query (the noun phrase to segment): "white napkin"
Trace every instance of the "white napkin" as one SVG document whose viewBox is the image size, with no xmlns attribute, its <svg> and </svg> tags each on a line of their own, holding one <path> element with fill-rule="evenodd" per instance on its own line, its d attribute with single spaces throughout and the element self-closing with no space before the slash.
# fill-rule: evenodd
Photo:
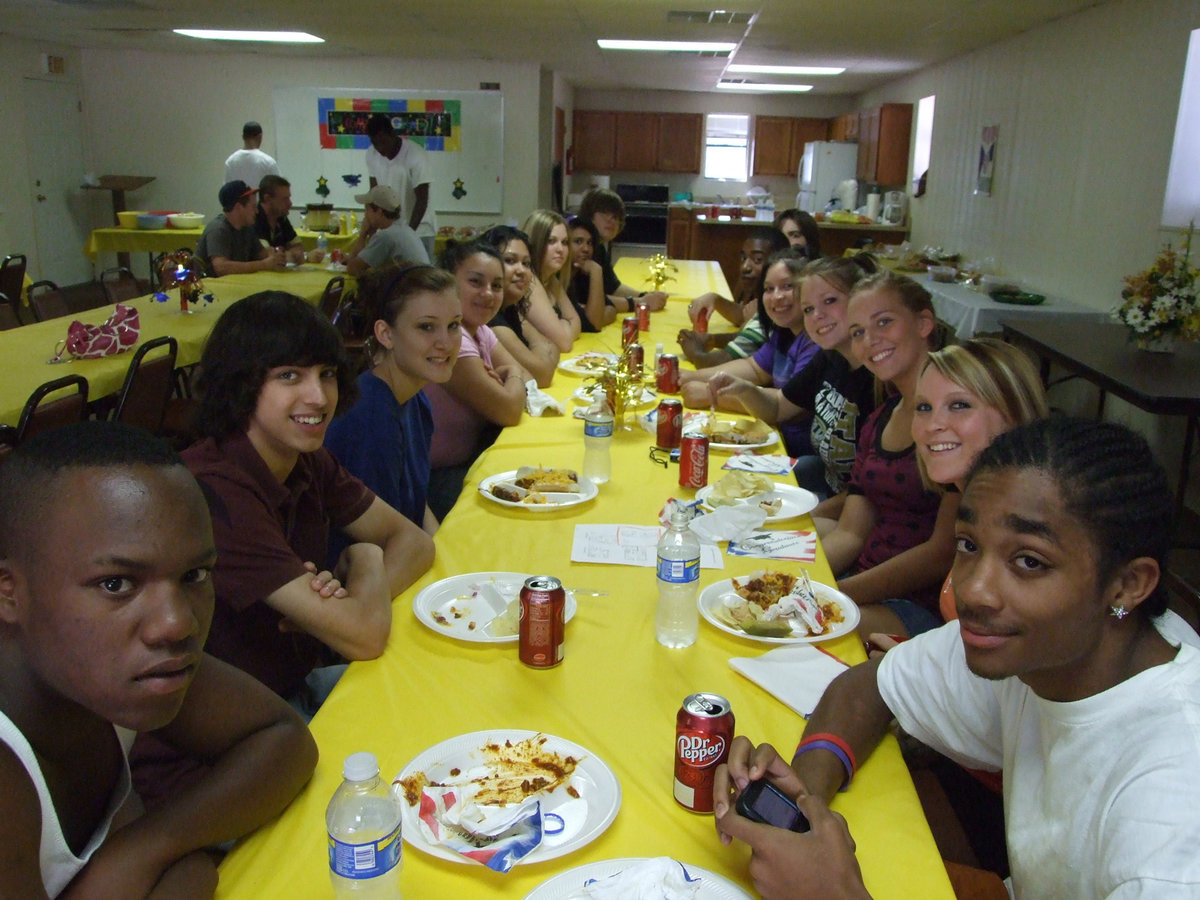
<svg viewBox="0 0 1200 900">
<path fill-rule="evenodd" d="M 531 416 L 554 415 L 565 415 L 565 408 L 561 403 L 540 389 L 535 380 L 531 379 L 525 383 L 526 391 L 526 409 Z"/>
<path fill-rule="evenodd" d="M 849 667 L 845 664 L 810 644 L 798 644 L 781 647 L 755 658 L 730 658 L 731 667 L 766 690 L 786 705 L 805 718 L 810 716 L 830 682 Z"/>
<path fill-rule="evenodd" d="M 667 857 L 659 857 L 638 862 L 616 874 L 591 881 L 567 896 L 566 900 L 689 900 L 696 896 L 701 886 L 701 878 L 689 875 L 682 863 Z"/>
<path fill-rule="evenodd" d="M 729 540 L 742 540 L 748 537 L 766 521 L 767 516 L 765 511 L 757 505 L 719 506 L 712 513 L 694 518 L 688 525 L 703 541 L 713 543 Z"/>
</svg>

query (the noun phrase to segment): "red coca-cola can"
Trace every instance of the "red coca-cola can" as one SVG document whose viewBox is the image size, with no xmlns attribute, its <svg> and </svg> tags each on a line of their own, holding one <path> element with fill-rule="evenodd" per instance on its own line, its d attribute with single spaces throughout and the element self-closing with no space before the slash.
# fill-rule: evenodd
<svg viewBox="0 0 1200 900">
<path fill-rule="evenodd" d="M 563 660 L 565 592 L 559 579 L 553 576 L 541 575 L 527 578 L 519 594 L 519 657 L 522 663 L 534 668 L 551 668 Z"/>
<path fill-rule="evenodd" d="M 644 303 L 639 303 L 636 307 L 638 325 L 639 331 L 648 331 L 650 328 L 650 313 L 648 305 Z"/>
<path fill-rule="evenodd" d="M 625 355 L 628 360 L 630 369 L 635 375 L 640 375 L 644 367 L 645 352 L 641 344 L 635 342 L 628 345 L 625 349 Z"/>
<path fill-rule="evenodd" d="M 657 410 L 657 434 L 656 445 L 661 448 L 672 449 L 680 446 L 682 434 L 683 410 L 682 401 L 676 398 L 665 398 L 660 401 Z"/>
<path fill-rule="evenodd" d="M 734 733 L 734 717 L 729 700 L 713 693 L 694 693 L 685 698 L 677 715 L 673 795 L 676 801 L 690 811 L 710 814 L 713 810 L 713 781 L 717 766 L 726 761 Z"/>
<path fill-rule="evenodd" d="M 337 264 L 342 261 L 342 250 L 334 248 L 330 254 L 330 258 L 332 263 Z"/>
<path fill-rule="evenodd" d="M 683 434 L 680 441 L 680 486 L 696 489 L 703 487 L 707 484 L 708 466 L 709 440 L 707 436 L 702 434 Z"/>
<path fill-rule="evenodd" d="M 622 321 L 622 348 L 626 348 L 632 343 L 637 342 L 638 330 L 638 321 L 637 316 L 626 316 Z"/>
<path fill-rule="evenodd" d="M 671 354 L 663 354 L 659 359 L 656 369 L 656 386 L 659 393 L 678 393 L 680 389 L 680 368 L 678 356 Z"/>
</svg>

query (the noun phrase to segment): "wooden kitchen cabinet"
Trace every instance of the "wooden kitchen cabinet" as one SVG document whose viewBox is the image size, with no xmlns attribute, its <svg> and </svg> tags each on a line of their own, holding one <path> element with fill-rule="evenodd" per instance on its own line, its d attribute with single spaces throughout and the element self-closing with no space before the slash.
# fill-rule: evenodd
<svg viewBox="0 0 1200 900">
<path fill-rule="evenodd" d="M 616 112 L 616 141 L 615 156 L 613 168 L 619 171 L 628 171 L 635 172 L 655 170 L 658 158 L 659 114 L 653 113 L 625 112 Z"/>
<path fill-rule="evenodd" d="M 859 112 L 859 148 L 857 172 L 859 177 L 870 183 L 888 187 L 898 187 L 907 182 L 913 110 L 912 104 L 883 104 L 880 108 Z"/>
<path fill-rule="evenodd" d="M 683 173 L 700 173 L 703 141 L 704 115 L 697 113 L 693 114 L 680 113 L 676 114 L 659 114 L 658 119 L 658 141 L 657 170 L 662 172 Z"/>
<path fill-rule="evenodd" d="M 614 168 L 616 137 L 616 113 L 609 111 L 575 110 L 573 114 L 573 126 L 572 147 L 574 154 L 574 166 L 576 170 L 589 171 L 610 171 Z"/>
<path fill-rule="evenodd" d="M 672 259 L 684 259 L 689 258 L 693 225 L 696 216 L 690 208 L 671 206 L 668 211 L 667 256 Z"/>
<path fill-rule="evenodd" d="M 754 150 L 752 175 L 793 175 L 797 174 L 805 143 L 829 139 L 830 120 L 808 117 L 785 117 L 755 116 Z"/>
<path fill-rule="evenodd" d="M 846 114 L 833 119 L 830 124 L 829 140 L 836 141 L 857 141 L 859 136 L 859 121 L 858 112 Z"/>
</svg>

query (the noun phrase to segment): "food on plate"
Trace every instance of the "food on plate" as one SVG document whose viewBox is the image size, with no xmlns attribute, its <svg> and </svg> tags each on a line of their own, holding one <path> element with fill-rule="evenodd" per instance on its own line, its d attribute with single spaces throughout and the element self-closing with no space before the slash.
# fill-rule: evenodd
<svg viewBox="0 0 1200 900">
<path fill-rule="evenodd" d="M 517 741 L 490 742 L 475 753 L 480 757 L 479 763 L 464 771 L 451 769 L 449 778 L 440 781 L 430 778 L 426 772 L 420 771 L 397 781 L 404 793 L 406 802 L 411 806 L 419 804 L 424 787 L 472 786 L 473 802 L 481 806 L 505 806 L 522 803 L 529 797 L 542 792 L 551 792 L 568 781 L 580 761 L 571 756 L 565 756 L 544 747 L 548 737 L 542 733 Z M 578 797 L 577 791 L 570 796 Z M 568 794 L 573 789 L 568 785 Z"/>
<path fill-rule="evenodd" d="M 604 369 L 613 364 L 614 360 L 613 355 L 595 352 L 587 352 L 576 357 L 569 361 L 574 367 L 591 371 L 598 371 Z"/>
<path fill-rule="evenodd" d="M 563 468 L 551 468 L 522 466 L 517 471 L 514 481 L 515 485 L 528 491 L 540 492 L 579 493 L 578 475 L 574 470 Z"/>
<path fill-rule="evenodd" d="M 494 637 L 511 637 L 518 633 L 520 605 L 519 595 L 508 602 L 504 612 L 496 616 L 486 625 L 485 630 L 488 634 Z"/>
<path fill-rule="evenodd" d="M 733 580 L 734 590 L 721 596 L 722 605 L 713 611 L 714 615 L 726 624 L 757 636 L 784 637 L 795 635 L 819 636 L 827 633 L 837 624 L 843 621 L 843 614 L 839 603 L 818 598 L 806 573 L 797 576 L 786 573 L 768 571 L 743 581 Z"/>
<path fill-rule="evenodd" d="M 770 517 L 777 515 L 782 511 L 783 503 L 781 499 L 777 497 L 770 498 L 764 497 L 759 499 L 757 505 L 761 509 Z"/>
<path fill-rule="evenodd" d="M 705 501 L 710 507 L 736 505 L 738 501 L 774 490 L 775 482 L 765 475 L 738 470 L 733 470 L 716 482 L 706 496 Z"/>
<path fill-rule="evenodd" d="M 747 420 L 725 421 L 714 419 L 709 419 L 708 434 L 711 443 L 742 446 L 762 444 L 770 434 L 770 429 L 766 424 L 758 420 Z"/>
</svg>

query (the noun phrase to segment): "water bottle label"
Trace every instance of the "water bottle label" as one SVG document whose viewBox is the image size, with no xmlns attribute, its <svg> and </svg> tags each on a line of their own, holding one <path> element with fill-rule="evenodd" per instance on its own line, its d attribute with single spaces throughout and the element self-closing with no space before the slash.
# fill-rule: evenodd
<svg viewBox="0 0 1200 900">
<path fill-rule="evenodd" d="M 695 558 L 687 560 L 669 560 L 659 555 L 657 563 L 657 578 L 663 581 L 678 584 L 690 584 L 699 580 L 700 570 L 700 558 Z"/>
<path fill-rule="evenodd" d="M 586 437 L 592 437 L 605 438 L 612 437 L 614 433 L 614 421 L 610 419 L 603 421 L 597 421 L 585 420 L 585 426 L 584 433 Z"/>
<path fill-rule="evenodd" d="M 331 871 L 342 877 L 352 879 L 369 879 L 383 875 L 391 870 L 400 862 L 402 846 L 401 835 L 401 827 L 398 822 L 396 827 L 390 834 L 375 841 L 363 843 L 343 843 L 330 836 L 328 840 L 329 863 Z"/>
</svg>

